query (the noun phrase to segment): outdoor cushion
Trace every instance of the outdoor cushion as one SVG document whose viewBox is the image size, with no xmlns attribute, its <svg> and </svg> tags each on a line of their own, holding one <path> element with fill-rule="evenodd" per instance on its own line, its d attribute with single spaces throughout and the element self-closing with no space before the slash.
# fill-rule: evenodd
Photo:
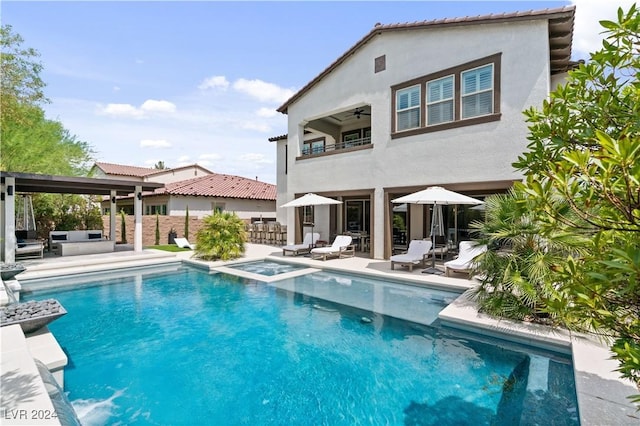
<svg viewBox="0 0 640 426">
<path fill-rule="evenodd" d="M 52 240 L 56 240 L 60 241 L 67 240 L 67 235 L 56 235 L 54 234 L 50 236 Z"/>
</svg>

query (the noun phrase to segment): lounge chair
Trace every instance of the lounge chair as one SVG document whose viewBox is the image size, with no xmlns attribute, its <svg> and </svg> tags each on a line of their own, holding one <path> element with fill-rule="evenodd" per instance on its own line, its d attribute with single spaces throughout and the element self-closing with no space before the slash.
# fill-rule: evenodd
<svg viewBox="0 0 640 426">
<path fill-rule="evenodd" d="M 469 241 L 462 241 L 459 245 L 459 254 L 457 258 L 453 260 L 444 263 L 446 277 L 449 276 L 450 269 L 457 272 L 469 273 L 473 267 L 475 258 L 488 250 L 486 245 L 477 245 L 473 242 Z"/>
<path fill-rule="evenodd" d="M 174 238 L 174 241 L 177 246 L 181 248 L 188 248 L 192 250 L 194 250 L 195 249 L 195 245 L 190 243 L 189 242 L 186 238 Z"/>
<path fill-rule="evenodd" d="M 294 257 L 300 254 L 306 254 L 310 252 L 314 244 L 318 241 L 320 237 L 320 233 L 306 233 L 302 243 L 300 244 L 293 244 L 287 245 L 282 247 L 284 257 L 287 253 L 291 253 Z"/>
<path fill-rule="evenodd" d="M 432 244 L 432 242 L 428 240 L 412 240 L 409 245 L 407 252 L 403 254 L 394 255 L 390 257 L 391 263 L 391 269 L 394 270 L 394 265 L 397 264 L 408 267 L 410 272 L 412 272 L 414 265 L 418 264 L 426 268 L 426 262 L 429 256 Z"/>
<path fill-rule="evenodd" d="M 355 254 L 355 249 L 352 243 L 352 237 L 345 235 L 338 235 L 331 246 L 325 247 L 313 248 L 311 251 L 311 259 L 317 259 L 322 258 L 323 262 L 328 257 L 336 257 L 340 258 L 345 257 L 353 257 Z"/>
</svg>

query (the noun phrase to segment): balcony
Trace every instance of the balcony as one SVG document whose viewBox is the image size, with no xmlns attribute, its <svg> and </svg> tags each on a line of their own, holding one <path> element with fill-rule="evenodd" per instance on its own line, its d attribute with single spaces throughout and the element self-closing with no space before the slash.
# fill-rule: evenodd
<svg viewBox="0 0 640 426">
<path fill-rule="evenodd" d="M 371 148 L 371 137 L 365 137 L 363 138 L 353 139 L 332 144 L 319 143 L 305 144 L 303 147 L 301 154 L 300 159 L 304 158 L 348 152 L 364 149 Z"/>
</svg>

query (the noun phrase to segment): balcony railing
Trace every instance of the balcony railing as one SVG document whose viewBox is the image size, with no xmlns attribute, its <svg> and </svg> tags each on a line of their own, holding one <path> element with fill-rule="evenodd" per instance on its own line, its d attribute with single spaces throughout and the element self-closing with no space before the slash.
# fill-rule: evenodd
<svg viewBox="0 0 640 426">
<path fill-rule="evenodd" d="M 326 153 L 338 151 L 372 144 L 371 143 L 371 137 L 364 137 L 366 138 L 355 139 L 347 141 L 344 141 L 333 144 L 327 144 L 320 146 L 315 146 L 311 147 L 308 145 L 304 146 L 301 153 L 303 157 L 307 157 L 311 156 L 320 155 Z"/>
</svg>

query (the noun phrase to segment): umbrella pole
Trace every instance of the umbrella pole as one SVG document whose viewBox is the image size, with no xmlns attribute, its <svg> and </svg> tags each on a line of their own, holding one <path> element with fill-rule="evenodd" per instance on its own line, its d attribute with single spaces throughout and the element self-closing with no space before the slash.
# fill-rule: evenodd
<svg viewBox="0 0 640 426">
<path fill-rule="evenodd" d="M 436 247 L 435 246 L 435 239 L 434 226 L 435 212 L 437 207 L 437 203 L 434 204 L 431 216 L 431 226 L 432 248 L 432 266 L 422 271 L 422 273 L 438 275 L 442 275 L 444 273 L 435 267 L 436 256 L 435 251 Z"/>
</svg>

